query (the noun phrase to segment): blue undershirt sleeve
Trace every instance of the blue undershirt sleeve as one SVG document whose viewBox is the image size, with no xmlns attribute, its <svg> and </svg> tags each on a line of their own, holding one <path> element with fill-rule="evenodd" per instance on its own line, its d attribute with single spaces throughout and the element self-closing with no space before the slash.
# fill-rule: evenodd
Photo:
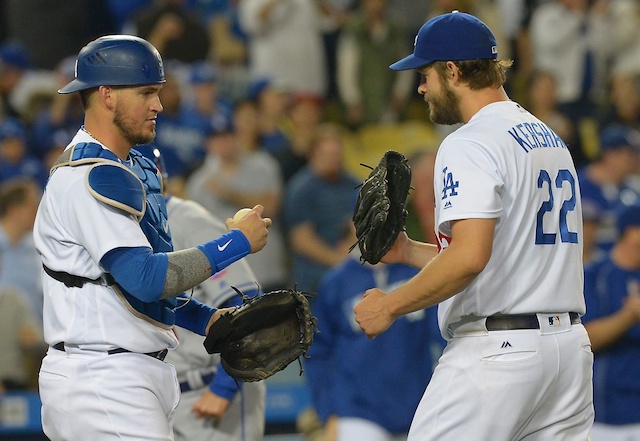
<svg viewBox="0 0 640 441">
<path fill-rule="evenodd" d="M 176 315 L 176 325 L 189 330 L 201 336 L 205 336 L 207 326 L 211 317 L 217 309 L 200 302 L 194 298 L 190 298 L 186 294 L 177 295 L 178 304 L 175 311 Z"/>
<path fill-rule="evenodd" d="M 146 247 L 133 247 L 129 248 L 117 248 L 109 251 L 101 258 L 100 265 L 111 274 L 122 288 L 130 294 L 140 300 L 148 303 L 158 301 L 162 295 L 168 267 L 168 256 L 164 253 L 153 253 L 151 249 Z"/>
</svg>

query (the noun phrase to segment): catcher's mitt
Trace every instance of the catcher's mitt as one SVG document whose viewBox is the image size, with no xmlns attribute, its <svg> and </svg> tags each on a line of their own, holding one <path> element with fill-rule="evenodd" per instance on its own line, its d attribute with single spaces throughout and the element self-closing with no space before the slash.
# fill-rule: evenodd
<svg viewBox="0 0 640 441">
<path fill-rule="evenodd" d="M 278 290 L 269 292 L 262 295 L 249 298 L 237 290 L 242 297 L 244 304 L 231 311 L 224 314 L 212 324 L 203 344 L 209 354 L 220 353 L 222 365 L 229 375 L 237 380 L 248 382 L 263 380 L 282 370 L 293 361 L 306 354 L 312 342 L 317 319 L 311 315 L 307 294 L 294 290 Z"/>
<path fill-rule="evenodd" d="M 361 260 L 374 264 L 378 263 L 392 246 L 400 232 L 404 230 L 407 213 L 405 206 L 411 183 L 411 170 L 405 155 L 395 151 L 387 151 L 360 187 L 353 216 L 357 240 L 352 249 L 357 245 L 361 252 Z"/>
</svg>

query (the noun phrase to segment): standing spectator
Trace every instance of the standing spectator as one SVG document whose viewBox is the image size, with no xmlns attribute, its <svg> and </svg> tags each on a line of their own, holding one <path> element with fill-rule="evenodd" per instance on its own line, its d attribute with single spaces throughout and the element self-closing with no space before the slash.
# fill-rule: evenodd
<svg viewBox="0 0 640 441">
<path fill-rule="evenodd" d="M 584 240 L 584 262 L 599 258 L 600 254 L 608 252 L 616 240 L 616 234 L 614 208 L 622 201 L 628 202 L 629 198 L 634 199 L 640 195 L 640 189 L 631 177 L 640 170 L 640 133 L 628 127 L 619 125 L 613 125 L 603 129 L 600 138 L 600 153 L 599 158 L 578 170 L 578 178 L 580 185 L 583 208 Z"/>
<path fill-rule="evenodd" d="M 554 75 L 557 87 L 557 95 L 560 108 L 575 121 L 594 116 L 594 110 L 605 103 L 605 86 L 608 76 L 609 62 L 614 52 L 613 33 L 618 24 L 614 21 L 609 9 L 611 1 L 607 0 L 552 0 L 541 5 L 533 11 L 530 26 L 531 44 L 535 69 L 550 72 Z"/>
<path fill-rule="evenodd" d="M 257 258 L 246 259 L 265 292 L 277 287 L 281 288 L 288 278 L 284 241 L 278 220 L 283 192 L 283 182 L 276 162 L 263 152 L 249 152 L 241 148 L 232 123 L 228 122 L 226 126 L 213 129 L 205 141 L 207 153 L 204 163 L 186 181 L 186 196 L 199 203 L 216 216 L 222 218 L 230 218 L 241 208 L 254 206 L 259 202 L 264 208 L 264 214 L 272 218 L 273 224 L 269 234 L 269 241 Z"/>
<path fill-rule="evenodd" d="M 311 148 L 308 165 L 299 170 L 287 184 L 283 214 L 288 241 L 292 252 L 292 269 L 293 281 L 301 291 L 316 292 L 324 273 L 343 260 L 349 247 L 343 241 L 344 230 L 351 221 L 356 197 L 356 188 L 360 183 L 344 169 L 344 134 L 338 127 L 331 125 L 320 127 Z"/>
<path fill-rule="evenodd" d="M 55 140 L 56 133 L 63 131 L 69 132 L 69 138 L 62 143 L 66 146 L 83 120 L 83 109 L 80 97 L 76 94 L 67 95 L 54 93 L 50 102 L 41 111 L 36 114 L 31 126 L 30 144 L 35 155 L 44 161 L 50 150 L 60 140 Z M 57 83 L 56 90 L 64 86 L 74 78 L 75 56 L 70 56 L 58 63 L 54 72 Z"/>
<path fill-rule="evenodd" d="M 324 110 L 324 100 L 316 95 L 304 94 L 297 94 L 292 97 L 292 101 L 288 113 L 290 121 L 290 126 L 283 129 L 290 142 L 270 152 L 276 159 L 279 165 L 285 182 L 288 182 L 295 173 L 307 164 L 311 148 L 316 137 L 318 129 L 323 120 Z"/>
<path fill-rule="evenodd" d="M 42 335 L 41 327 L 21 292 L 10 287 L 0 285 L 0 351 L 2 363 L 0 363 L 0 400 L 4 391 L 30 390 L 37 381 L 34 373 L 29 359 L 42 358 L 46 347 Z"/>
<path fill-rule="evenodd" d="M 135 13 L 124 28 L 126 33 L 139 36 L 146 39 L 157 48 L 164 60 L 175 60 L 187 63 L 206 60 L 210 49 L 210 39 L 207 28 L 199 18 L 191 10 L 187 0 L 153 0 L 148 6 Z"/>
<path fill-rule="evenodd" d="M 166 361 L 175 366 L 181 391 L 181 398 L 176 411 L 174 431 L 176 441 L 259 441 L 263 439 L 265 424 L 265 400 L 266 390 L 264 382 L 247 383 L 237 382 L 227 374 L 220 364 L 220 354 L 209 355 L 203 350 L 201 337 L 183 328 L 177 328 L 176 333 L 181 345 L 167 355 Z M 197 203 L 167 195 L 167 208 L 169 224 L 175 249 L 180 250 L 196 246 L 211 237 L 216 237 L 227 232 L 225 225 Z M 238 289 L 250 297 L 258 293 L 257 280 L 246 261 L 238 261 L 205 281 L 194 289 L 194 298 L 209 305 L 220 308 L 242 304 L 241 298 L 232 287 Z"/>
<path fill-rule="evenodd" d="M 25 77 L 25 73 L 30 67 L 29 55 L 24 45 L 18 42 L 9 41 L 0 45 L 0 120 L 4 117 L 11 117 L 16 118 L 20 117 L 20 111 L 16 107 L 13 99 L 15 92 Z"/>
<path fill-rule="evenodd" d="M 34 180 L 22 177 L 17 177 L 0 184 L 0 287 L 10 288 L 20 293 L 34 318 L 40 332 L 42 331 L 43 297 L 41 281 L 37 276 L 41 270 L 41 263 L 33 241 L 32 231 L 38 206 L 41 196 L 41 190 L 38 184 Z"/>
<path fill-rule="evenodd" d="M 35 179 L 42 188 L 45 185 L 48 177 L 48 173 L 45 169 L 43 163 L 29 153 L 27 142 L 27 130 L 25 126 L 19 119 L 13 118 L 6 118 L 0 122 L 0 182 L 16 177 L 29 177 Z"/>
<path fill-rule="evenodd" d="M 202 163 L 204 156 L 204 142 L 207 132 L 206 125 L 193 118 L 193 112 L 185 110 L 184 93 L 184 87 L 176 73 L 168 71 L 166 75 L 166 82 L 160 92 L 160 96 L 164 110 L 158 116 L 157 133 L 155 141 L 155 145 L 162 151 L 166 158 L 167 172 L 171 180 L 185 178 Z"/>
<path fill-rule="evenodd" d="M 290 147 L 290 141 L 285 132 L 285 127 L 287 123 L 290 100 L 290 95 L 289 90 L 285 84 L 279 81 L 270 79 L 258 79 L 251 83 L 248 92 L 248 98 L 255 101 L 258 106 L 261 143 L 263 149 L 268 152 L 273 152 Z"/>
<path fill-rule="evenodd" d="M 411 71 L 395 72 L 387 67 L 404 53 L 405 41 L 404 30 L 400 23 L 393 19 L 390 14 L 387 0 L 360 0 L 360 7 L 351 17 L 341 34 L 338 48 L 337 79 L 341 99 L 345 107 L 347 122 L 351 127 L 356 128 L 364 124 L 396 122 L 400 117 L 412 88 L 415 77 Z"/>
<path fill-rule="evenodd" d="M 592 441 L 640 441 L 640 244 L 640 206 L 637 202 L 630 205 L 621 204 L 616 210 L 616 223 L 618 238 L 611 251 L 597 261 L 585 268 L 585 293 L 587 312 L 584 318 L 594 354 L 594 398 L 595 420 L 592 432 Z"/>
<path fill-rule="evenodd" d="M 243 0 L 238 4 L 240 23 L 248 37 L 250 73 L 253 78 L 266 77 L 285 81 L 294 93 L 312 93 L 326 98 L 328 83 L 326 61 L 322 38 L 323 28 L 323 16 L 318 4 L 313 0 Z"/>
<path fill-rule="evenodd" d="M 431 376 L 434 356 L 438 357 L 444 342 L 439 334 L 435 308 L 416 311 L 395 322 L 386 333 L 373 340 L 367 338 L 356 322 L 353 308 L 361 299 L 366 290 L 375 287 L 387 291 L 407 281 L 417 273 L 417 269 L 399 264 L 388 265 L 380 263 L 375 265 L 360 262 L 358 254 L 355 250 L 324 276 L 319 292 L 312 305 L 312 312 L 318 319 L 319 333 L 315 336 L 305 367 L 313 404 L 327 435 L 325 439 L 336 441 L 397 441 L 406 440 L 413 413 Z M 373 367 L 384 361 L 384 368 Z M 350 238 L 355 242 L 355 235 L 351 233 Z M 414 372 L 408 377 L 406 372 Z"/>
<path fill-rule="evenodd" d="M 531 75 L 528 87 L 528 100 L 529 104 L 528 109 L 557 133 L 567 144 L 572 154 L 573 159 L 577 166 L 584 165 L 587 161 L 587 157 L 582 147 L 580 137 L 575 122 L 559 108 L 557 97 L 555 76 L 551 72 L 537 71 Z"/>
</svg>

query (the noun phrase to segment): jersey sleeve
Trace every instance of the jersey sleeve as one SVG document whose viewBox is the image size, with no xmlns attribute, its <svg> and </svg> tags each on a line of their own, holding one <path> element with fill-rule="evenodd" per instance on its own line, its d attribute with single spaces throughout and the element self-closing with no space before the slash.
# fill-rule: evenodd
<svg viewBox="0 0 640 441">
<path fill-rule="evenodd" d="M 437 156 L 434 174 L 434 184 L 436 204 L 436 228 L 443 234 L 450 236 L 450 221 L 474 218 L 498 218 L 502 212 L 502 195 L 504 191 L 504 181 L 500 175 L 496 161 L 488 150 L 474 141 L 465 139 L 447 138 L 441 146 Z"/>
</svg>

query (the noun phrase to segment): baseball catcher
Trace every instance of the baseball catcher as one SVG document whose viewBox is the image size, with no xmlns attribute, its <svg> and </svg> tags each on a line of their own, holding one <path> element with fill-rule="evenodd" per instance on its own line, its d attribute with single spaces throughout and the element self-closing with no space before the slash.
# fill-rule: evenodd
<svg viewBox="0 0 640 441">
<path fill-rule="evenodd" d="M 203 344 L 209 354 L 220 353 L 222 366 L 229 375 L 239 381 L 250 382 L 263 380 L 282 370 L 301 356 L 305 356 L 313 340 L 313 333 L 316 329 L 317 319 L 311 315 L 310 306 L 307 298 L 309 294 L 295 290 L 279 290 L 268 292 L 262 295 L 249 298 L 236 289 L 243 299 L 243 304 L 232 311 L 224 314 L 213 323 Z"/>
<path fill-rule="evenodd" d="M 378 263 L 393 245 L 399 233 L 405 229 L 405 223 L 408 212 L 405 207 L 411 181 L 411 169 L 405 156 L 398 152 L 389 150 L 385 153 L 376 167 L 372 171 L 360 187 L 353 216 L 353 220 L 356 230 L 357 241 L 351 249 L 357 245 L 361 252 L 361 260 L 374 264 Z"/>
</svg>

